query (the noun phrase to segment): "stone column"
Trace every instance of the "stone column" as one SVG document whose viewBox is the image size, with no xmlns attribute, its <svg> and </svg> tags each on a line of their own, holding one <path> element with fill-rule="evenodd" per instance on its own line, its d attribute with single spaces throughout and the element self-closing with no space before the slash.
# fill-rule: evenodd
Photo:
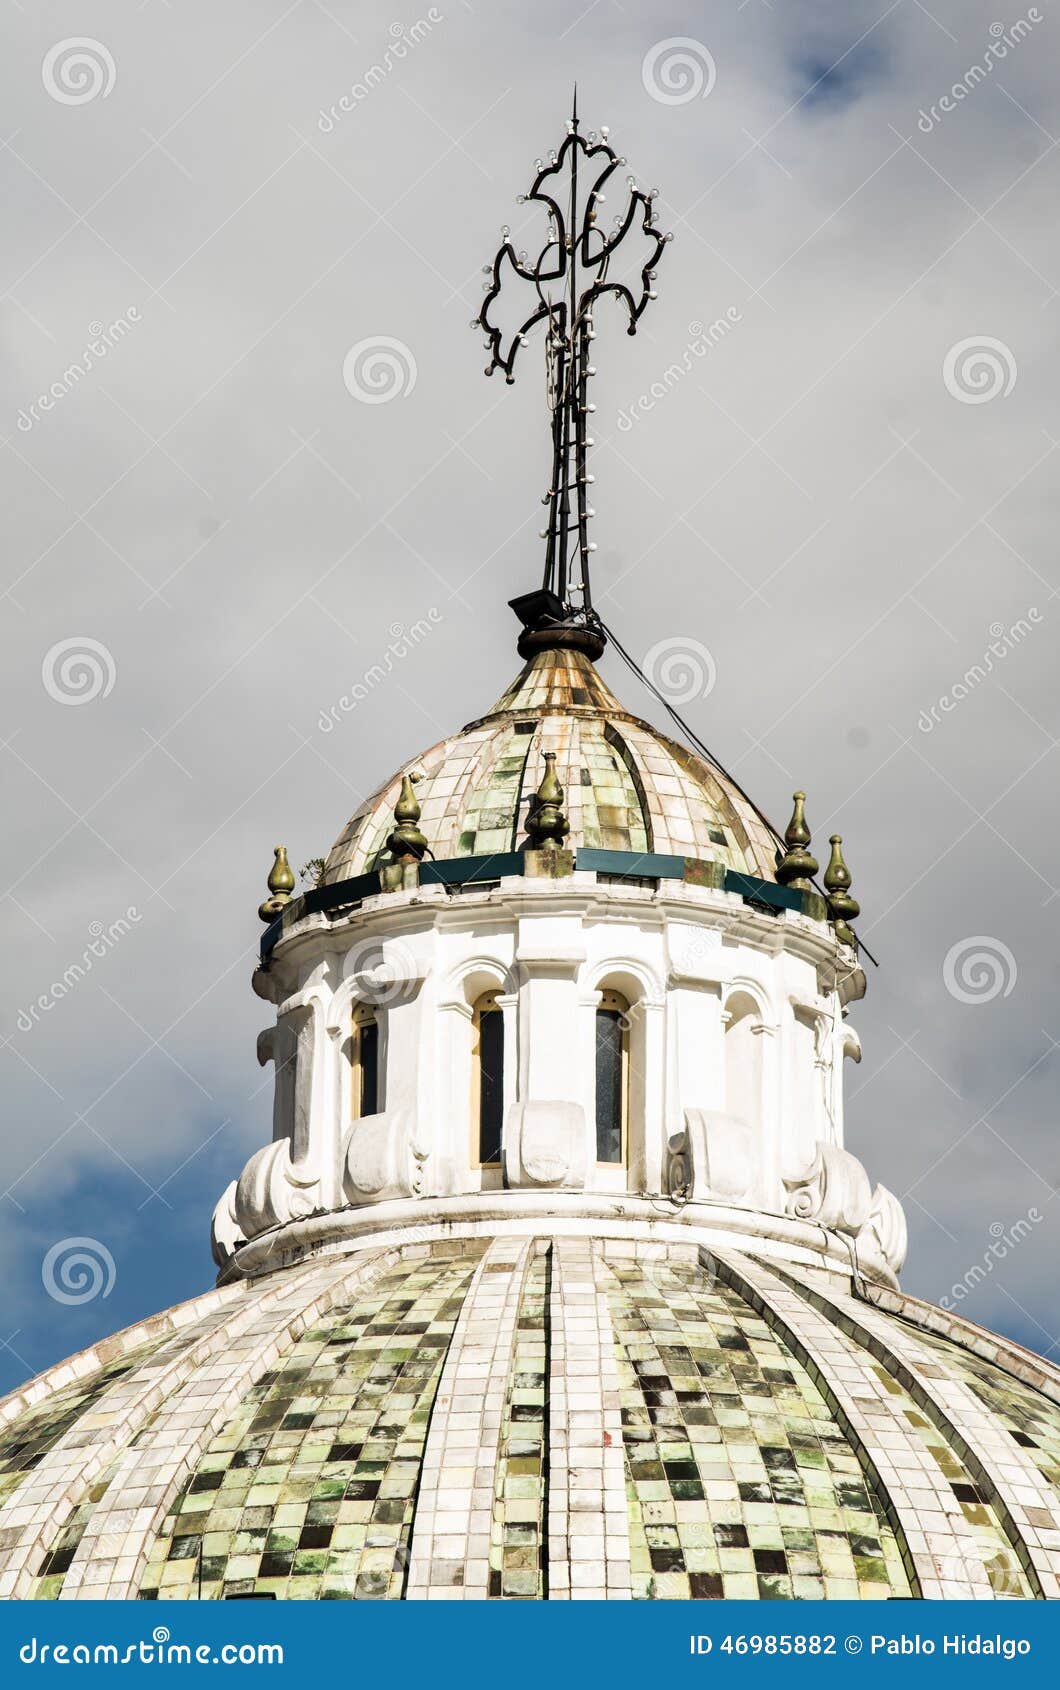
<svg viewBox="0 0 1060 1690">
<path fill-rule="evenodd" d="M 579 1006 L 576 979 L 586 957 L 579 918 L 543 916 L 520 919 L 516 960 L 521 982 L 519 994 L 519 1075 L 518 1098 L 520 1102 L 553 1101 L 581 1102 L 584 1086 L 581 1046 L 575 1034 Z"/>
<path fill-rule="evenodd" d="M 760 1019 L 752 1023 L 751 1034 L 762 1043 L 759 1064 L 760 1127 L 762 1148 L 760 1201 L 771 1212 L 784 1212 L 784 1188 L 782 1178 L 783 1128 L 780 1075 L 778 1071 L 780 1054 L 777 1024 Z"/>
<path fill-rule="evenodd" d="M 661 1193 L 667 1127 L 665 1098 L 666 1092 L 666 1016 L 663 1002 L 641 999 L 631 1010 L 631 1047 L 640 1054 L 641 1077 L 631 1072 L 630 1111 L 632 1122 L 640 1122 L 642 1133 L 639 1153 L 634 1161 L 632 1143 L 629 1176 L 631 1190 Z"/>
</svg>

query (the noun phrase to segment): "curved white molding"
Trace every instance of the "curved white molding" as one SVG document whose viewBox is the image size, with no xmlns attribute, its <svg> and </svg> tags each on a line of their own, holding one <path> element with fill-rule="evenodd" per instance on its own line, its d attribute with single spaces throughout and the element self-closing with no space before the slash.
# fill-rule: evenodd
<svg viewBox="0 0 1060 1690">
<path fill-rule="evenodd" d="M 223 1271 L 222 1282 L 255 1277 L 297 1262 L 403 1243 L 413 1231 L 417 1240 L 535 1235 L 543 1230 L 554 1236 L 614 1238 L 700 1245 L 708 1249 L 735 1248 L 763 1259 L 794 1261 L 849 1282 L 851 1268 L 850 1241 L 815 1224 L 778 1214 L 712 1202 L 670 1201 L 661 1194 L 637 1198 L 589 1191 L 522 1190 L 486 1190 L 435 1197 L 428 1203 L 416 1198 L 390 1200 L 314 1215 L 269 1231 L 242 1245 Z M 897 1285 L 893 1277 L 882 1272 L 880 1284 L 889 1290 Z"/>
<path fill-rule="evenodd" d="M 686 1110 L 684 1128 L 671 1135 L 668 1142 L 669 1158 L 666 1185 L 671 1194 L 684 1186 L 685 1194 L 695 1200 L 744 1205 L 749 1204 L 756 1179 L 756 1147 L 751 1127 L 733 1115 L 722 1112 L 691 1108 Z"/>
<path fill-rule="evenodd" d="M 629 954 L 608 952 L 605 956 L 597 958 L 587 965 L 579 982 L 579 987 L 587 992 L 608 989 L 609 980 L 623 981 L 623 987 L 630 982 L 636 982 L 638 988 L 631 1002 L 659 1003 L 664 1002 L 666 974 L 662 969 L 650 966 L 642 959 Z"/>
<path fill-rule="evenodd" d="M 518 987 L 515 970 L 498 955 L 484 952 L 476 952 L 465 957 L 446 971 L 439 982 L 438 993 L 439 1008 L 471 1008 L 474 1002 L 484 991 L 495 990 L 506 993 L 515 993 Z"/>
<path fill-rule="evenodd" d="M 844 1058 L 849 1058 L 857 1064 L 861 1062 L 863 1053 L 860 1037 L 854 1028 L 844 1025 L 841 1032 L 840 1039 L 841 1053 Z"/>
<path fill-rule="evenodd" d="M 775 995 L 757 974 L 743 973 L 729 973 L 722 982 L 722 1009 L 724 1014 L 730 1001 L 738 995 L 748 996 L 758 1006 L 758 1019 L 774 1028 L 780 1023 Z"/>
<path fill-rule="evenodd" d="M 211 1221 L 211 1253 L 218 1268 L 223 1267 L 226 1261 L 246 1239 L 239 1222 L 235 1206 L 237 1183 L 234 1179 L 225 1190 L 214 1209 Z"/>
<path fill-rule="evenodd" d="M 352 1123 L 345 1138 L 342 1156 L 343 1191 L 351 1202 L 379 1202 L 397 1198 L 419 1196 L 423 1189 L 424 1167 L 430 1153 L 428 1144 L 417 1137 L 411 1112 L 396 1110 L 364 1117 Z"/>
<path fill-rule="evenodd" d="M 900 1273 L 905 1261 L 908 1245 L 908 1229 L 903 1206 L 890 1190 L 878 1183 L 872 1194 L 869 1213 L 864 1224 L 856 1236 L 859 1260 L 881 1259 L 895 1276 Z"/>
<path fill-rule="evenodd" d="M 786 1213 L 852 1235 L 858 1234 L 870 1215 L 872 1189 L 863 1165 L 850 1153 L 836 1146 L 818 1141 L 816 1157 L 810 1166 L 797 1174 L 783 1176 L 787 1192 Z"/>
<path fill-rule="evenodd" d="M 236 1222 L 244 1237 L 250 1239 L 271 1227 L 305 1217 L 322 1207 L 320 1184 L 315 1172 L 291 1161 L 289 1141 L 284 1137 L 265 1146 L 250 1158 L 238 1180 L 232 1206 Z"/>
<path fill-rule="evenodd" d="M 586 1173 L 586 1125 L 584 1111 L 578 1103 L 560 1101 L 537 1100 L 513 1104 L 507 1112 L 503 1137 L 506 1184 L 511 1188 L 526 1187 L 577 1189 L 584 1186 Z"/>
</svg>

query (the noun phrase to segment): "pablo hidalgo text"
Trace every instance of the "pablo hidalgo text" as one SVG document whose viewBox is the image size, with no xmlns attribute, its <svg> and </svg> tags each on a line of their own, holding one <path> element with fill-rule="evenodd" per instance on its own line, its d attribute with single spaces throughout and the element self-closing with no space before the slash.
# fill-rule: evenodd
<svg viewBox="0 0 1060 1690">
<path fill-rule="evenodd" d="M 900 1635 L 896 1637 L 872 1635 L 869 1640 L 870 1654 L 901 1655 L 932 1655 L 936 1653 L 973 1656 L 995 1656 L 1008 1660 L 1031 1654 L 1031 1645 L 1029 1639 L 1004 1637 L 999 1634 L 992 1635 L 955 1633 L 944 1635 L 939 1641 L 928 1637 Z"/>
</svg>

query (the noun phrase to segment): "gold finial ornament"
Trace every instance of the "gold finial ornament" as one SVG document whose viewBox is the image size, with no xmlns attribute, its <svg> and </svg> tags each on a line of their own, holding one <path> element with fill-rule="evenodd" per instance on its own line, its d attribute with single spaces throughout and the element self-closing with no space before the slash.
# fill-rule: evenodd
<svg viewBox="0 0 1060 1690">
<path fill-rule="evenodd" d="M 564 789 L 555 772 L 556 752 L 544 752 L 545 771 L 536 795 L 536 801 L 527 817 L 526 827 L 534 849 L 540 849 L 546 846 L 561 846 L 569 831 L 569 824 L 563 813 Z"/>
<path fill-rule="evenodd" d="M 824 876 L 824 884 L 828 897 L 829 912 L 837 938 L 843 943 L 853 946 L 857 944 L 856 936 L 849 924 L 861 914 L 861 904 L 849 893 L 853 878 L 842 854 L 842 835 L 835 834 L 830 837 L 831 855 Z"/>
<path fill-rule="evenodd" d="M 280 845 L 274 848 L 274 862 L 267 879 L 269 895 L 258 908 L 258 915 L 263 922 L 270 923 L 278 917 L 289 902 L 296 883 L 294 874 L 289 864 L 286 846 Z"/>
<path fill-rule="evenodd" d="M 819 864 L 808 848 L 811 841 L 811 833 L 805 818 L 805 793 L 797 790 L 793 795 L 794 806 L 792 816 L 784 835 L 786 851 L 777 853 L 776 879 L 779 883 L 797 891 L 811 891 L 811 879 L 818 872 Z"/>
<path fill-rule="evenodd" d="M 415 774 L 404 774 L 402 779 L 400 792 L 394 808 L 395 827 L 387 839 L 387 845 L 395 861 L 421 861 L 428 848 L 428 841 L 418 826 L 421 808 L 416 798 L 413 784 L 419 777 Z"/>
</svg>

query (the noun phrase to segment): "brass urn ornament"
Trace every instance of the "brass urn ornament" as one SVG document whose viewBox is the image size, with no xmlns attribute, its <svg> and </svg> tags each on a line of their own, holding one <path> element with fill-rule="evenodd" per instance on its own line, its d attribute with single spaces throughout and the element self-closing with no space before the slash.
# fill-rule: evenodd
<svg viewBox="0 0 1060 1690">
<path fill-rule="evenodd" d="M 555 772 L 556 754 L 550 751 L 544 753 L 545 771 L 526 821 L 527 832 L 535 849 L 562 846 L 569 831 L 569 824 L 563 812 L 564 790 Z"/>
<path fill-rule="evenodd" d="M 831 855 L 824 876 L 824 884 L 828 898 L 829 913 L 834 925 L 836 936 L 842 942 L 855 948 L 859 943 L 850 925 L 861 913 L 860 903 L 851 894 L 852 875 L 842 855 L 842 835 L 834 834 L 830 837 Z"/>
<path fill-rule="evenodd" d="M 805 792 L 797 791 L 793 794 L 794 806 L 792 816 L 784 835 L 785 851 L 777 855 L 776 877 L 779 883 L 797 891 L 811 891 L 811 882 L 819 868 L 818 862 L 809 850 L 812 836 L 805 817 Z"/>
<path fill-rule="evenodd" d="M 278 845 L 274 850 L 274 863 L 267 879 L 268 896 L 258 908 L 259 918 L 266 923 L 271 923 L 279 916 L 290 901 L 296 883 L 294 873 L 289 864 L 286 845 Z"/>
</svg>

